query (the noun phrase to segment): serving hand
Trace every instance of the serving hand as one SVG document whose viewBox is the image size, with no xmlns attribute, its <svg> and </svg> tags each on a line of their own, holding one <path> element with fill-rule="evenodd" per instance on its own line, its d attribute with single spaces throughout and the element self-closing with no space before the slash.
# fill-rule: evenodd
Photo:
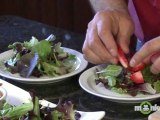
<svg viewBox="0 0 160 120">
<path fill-rule="evenodd" d="M 118 57 L 117 48 L 117 44 L 121 47 L 125 54 L 129 52 L 129 48 L 128 48 L 130 41 L 130 37 L 133 33 L 134 29 L 133 23 L 128 13 L 118 10 L 104 10 L 99 12 L 94 16 L 94 17 L 92 21 L 88 24 L 88 27 L 85 40 L 83 47 L 84 58 L 90 62 L 95 64 L 110 63 L 116 64 L 118 62 L 117 55 Z"/>
<path fill-rule="evenodd" d="M 152 73 L 156 74 L 160 73 L 160 37 L 157 37 L 145 43 L 139 51 L 135 53 L 135 54 L 132 58 L 130 62 L 130 66 L 133 67 L 137 65 L 142 62 L 146 63 L 147 64 L 151 63 L 151 65 L 150 69 Z"/>
</svg>

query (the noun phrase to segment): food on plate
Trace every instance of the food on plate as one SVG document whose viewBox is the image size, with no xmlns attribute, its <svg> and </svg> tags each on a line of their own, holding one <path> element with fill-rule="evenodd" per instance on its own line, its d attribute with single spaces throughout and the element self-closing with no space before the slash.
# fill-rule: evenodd
<svg viewBox="0 0 160 120">
<path fill-rule="evenodd" d="M 5 88 L 2 87 L 2 83 L 0 83 L 0 105 L 1 103 L 6 97 L 7 92 L 6 92 Z"/>
<path fill-rule="evenodd" d="M 103 84 L 106 88 L 118 93 L 123 94 L 129 94 L 133 96 L 135 96 L 139 93 L 148 94 L 153 94 L 160 93 L 160 74 L 155 75 L 150 72 L 150 70 L 149 65 L 146 65 L 142 63 L 133 68 L 129 66 L 128 61 L 125 55 L 121 49 L 119 49 L 119 62 L 122 64 L 116 65 L 109 65 L 105 68 L 100 70 L 98 68 L 96 71 L 97 78 L 95 79 L 96 84 Z"/>
<path fill-rule="evenodd" d="M 34 96 L 32 100 L 28 103 L 24 103 L 24 104 L 18 106 L 14 106 L 10 105 L 6 102 L 2 105 L 0 107 L 0 120 L 79 120 L 81 116 L 80 113 L 75 111 L 73 107 L 75 107 L 74 106 L 71 101 L 65 101 L 59 100 L 59 101 L 56 107 L 54 108 L 49 107 L 49 105 L 47 106 L 43 106 L 40 104 L 39 103 L 39 98 L 35 96 Z"/>
<path fill-rule="evenodd" d="M 3 94 L 0 90 L 0 99 L 3 95 Z M 2 83 L 0 83 L 0 88 L 2 85 Z"/>
<path fill-rule="evenodd" d="M 9 48 L 13 49 L 14 53 L 14 55 L 4 63 L 7 70 L 14 74 L 15 73 L 19 73 L 21 77 L 25 77 L 26 78 L 31 76 L 40 77 L 44 75 L 54 76 L 54 77 L 66 74 L 70 72 L 74 69 L 74 63 L 76 60 L 76 56 L 72 54 L 70 54 L 64 51 L 65 50 L 61 47 L 61 43 L 60 42 L 56 43 L 55 42 L 53 39 L 49 39 L 50 37 L 46 39 L 42 40 L 38 40 L 37 38 L 33 37 L 32 37 L 30 41 L 20 42 L 16 42 L 11 45 L 9 45 Z"/>
<path fill-rule="evenodd" d="M 0 99 L 3 95 L 3 94 L 0 90 Z"/>
</svg>

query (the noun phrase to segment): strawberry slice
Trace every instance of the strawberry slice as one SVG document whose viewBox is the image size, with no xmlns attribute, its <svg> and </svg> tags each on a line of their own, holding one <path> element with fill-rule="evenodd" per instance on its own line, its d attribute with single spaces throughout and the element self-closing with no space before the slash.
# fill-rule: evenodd
<svg viewBox="0 0 160 120">
<path fill-rule="evenodd" d="M 130 79 L 135 83 L 140 84 L 140 83 L 144 83 L 144 79 L 142 74 L 141 71 L 137 71 L 139 72 L 136 72 L 130 75 Z"/>
<path fill-rule="evenodd" d="M 134 67 L 128 67 L 128 70 L 132 72 L 135 72 L 140 71 L 144 69 L 145 65 L 144 63 L 141 63 L 136 66 Z"/>
<path fill-rule="evenodd" d="M 127 68 L 128 66 L 128 61 L 123 51 L 119 46 L 118 48 L 118 59 L 120 63 L 121 63 L 124 68 Z"/>
</svg>

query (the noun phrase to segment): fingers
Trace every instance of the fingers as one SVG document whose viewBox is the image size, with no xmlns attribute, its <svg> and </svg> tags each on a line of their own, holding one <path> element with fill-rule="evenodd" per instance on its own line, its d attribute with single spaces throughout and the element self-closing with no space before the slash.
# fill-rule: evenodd
<svg viewBox="0 0 160 120">
<path fill-rule="evenodd" d="M 117 41 L 120 46 L 124 52 L 124 53 L 128 54 L 126 53 L 129 53 L 129 49 L 130 39 L 133 34 L 134 30 L 134 26 L 132 21 L 129 17 L 125 17 L 126 19 L 119 20 L 120 22 L 119 23 L 121 27 L 119 27 L 119 31 L 117 37 L 118 35 L 117 40 Z"/>
<path fill-rule="evenodd" d="M 141 62 L 145 60 L 143 59 L 145 59 L 149 56 L 154 54 L 155 53 L 160 50 L 160 38 L 158 37 L 154 39 L 149 41 L 150 42 L 145 43 L 141 49 L 133 56 L 130 62 L 130 66 L 133 67 L 140 63 Z"/>
<path fill-rule="evenodd" d="M 117 55 L 118 57 L 117 44 L 117 38 L 119 39 L 118 42 L 122 48 L 122 50 L 126 53 L 128 53 L 129 49 L 128 50 L 130 35 L 131 37 L 132 27 L 130 31 L 130 27 L 131 25 L 126 26 L 125 24 L 126 22 L 122 19 L 118 19 L 116 18 L 122 17 L 127 21 L 129 20 L 125 17 L 127 16 L 121 16 L 121 12 L 111 11 L 101 11 L 94 16 L 93 20 L 89 23 L 87 31 L 86 37 L 82 50 L 84 54 L 85 59 L 89 61 L 90 62 L 97 64 L 104 63 L 109 63 L 107 62 L 114 63 L 114 64 L 118 62 Z M 123 22 L 122 23 L 122 24 L 119 23 Z M 132 22 L 127 22 L 130 23 Z M 122 28 L 124 29 L 119 29 Z"/>
<path fill-rule="evenodd" d="M 156 59 L 155 60 L 151 67 L 150 68 L 151 72 L 154 74 L 158 74 L 160 71 L 160 57 L 159 57 Z"/>
<path fill-rule="evenodd" d="M 84 54 L 83 55 L 84 58 L 91 63 L 95 64 L 99 64 L 102 63 L 101 59 L 100 58 L 95 55 L 97 54 L 95 54 L 91 51 L 88 50 L 88 52 Z"/>
<path fill-rule="evenodd" d="M 101 39 L 105 47 L 110 54 L 115 57 L 118 55 L 117 50 L 117 45 L 113 37 L 112 30 L 111 32 L 112 28 L 110 27 L 112 27 L 109 21 L 105 20 L 105 26 L 104 23 L 103 25 L 104 21 L 99 21 L 97 24 L 97 29 L 99 38 Z"/>
<path fill-rule="evenodd" d="M 107 62 L 106 60 L 104 61 L 102 60 L 98 57 L 96 57 L 98 56 L 91 51 L 87 51 L 89 52 L 83 55 L 85 59 L 91 63 L 96 64 L 109 63 L 116 64 L 117 62 L 117 60 L 113 58 L 114 59 L 107 59 Z"/>
<path fill-rule="evenodd" d="M 158 52 L 154 54 L 150 57 L 151 62 L 154 63 L 155 60 L 159 57 L 160 57 L 160 52 Z"/>
<path fill-rule="evenodd" d="M 155 74 L 156 74 L 160 73 L 160 65 L 159 67 L 160 63 L 160 52 L 155 53 L 157 54 L 152 55 L 150 59 L 153 64 L 152 65 L 150 68 L 151 72 Z"/>
<path fill-rule="evenodd" d="M 130 36 L 125 35 L 127 36 L 125 36 L 121 35 L 118 39 L 119 46 L 121 47 L 125 54 L 126 52 L 126 54 L 129 53 L 129 48 L 130 40 Z"/>
<path fill-rule="evenodd" d="M 92 23 L 90 23 L 87 31 L 86 38 L 84 43 L 83 48 L 82 50 L 84 54 L 84 58 L 90 62 L 95 64 L 106 63 L 115 63 L 113 64 L 117 63 L 116 57 L 115 59 L 112 55 L 111 57 L 110 53 L 107 50 L 102 42 L 99 37 L 97 33 L 96 28 Z"/>
</svg>

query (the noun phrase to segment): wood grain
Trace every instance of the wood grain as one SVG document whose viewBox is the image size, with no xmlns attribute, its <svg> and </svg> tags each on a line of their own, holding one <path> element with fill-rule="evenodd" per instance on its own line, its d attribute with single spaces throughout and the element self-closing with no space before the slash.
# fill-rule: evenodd
<svg viewBox="0 0 160 120">
<path fill-rule="evenodd" d="M 1 0 L 0 5 L 0 15 L 13 15 L 20 16 L 48 24 L 53 26 L 62 28 L 76 32 L 83 33 L 85 33 L 87 26 L 88 22 L 90 21 L 93 16 L 93 14 L 90 6 L 88 2 L 88 0 Z"/>
</svg>

